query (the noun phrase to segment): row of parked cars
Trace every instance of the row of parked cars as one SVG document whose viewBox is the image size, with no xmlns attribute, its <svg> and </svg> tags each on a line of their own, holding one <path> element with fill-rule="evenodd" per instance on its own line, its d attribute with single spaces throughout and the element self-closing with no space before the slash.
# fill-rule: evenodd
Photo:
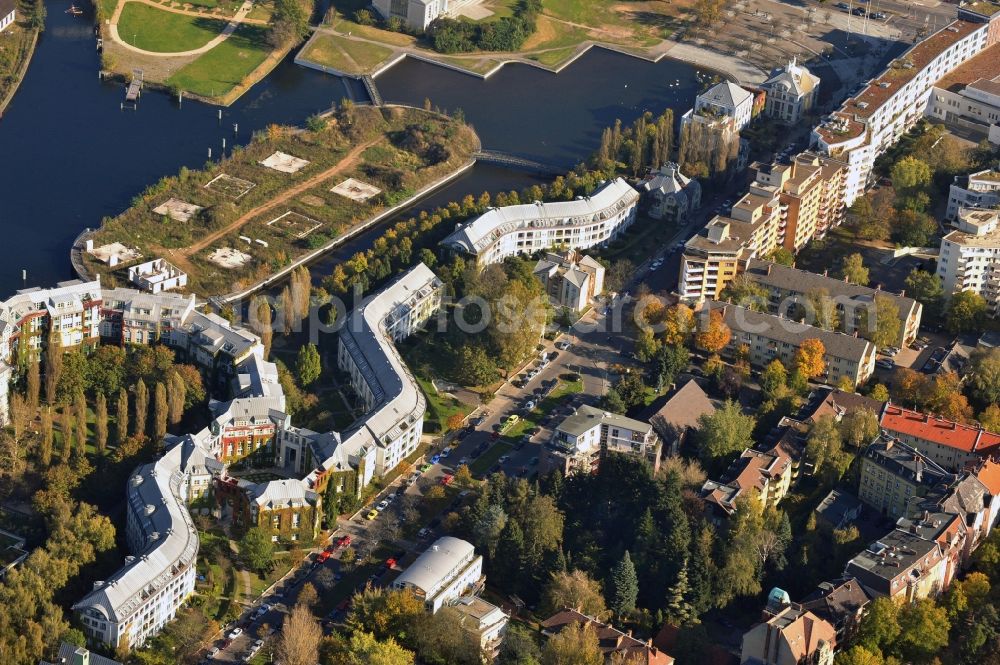
<svg viewBox="0 0 1000 665">
<path fill-rule="evenodd" d="M 859 6 L 853 9 L 852 9 L 850 4 L 846 2 L 838 2 L 835 6 L 839 9 L 850 12 L 853 15 L 861 17 L 867 15 L 869 18 L 877 20 L 884 20 L 888 18 L 886 13 L 878 11 L 869 11 L 863 6 Z M 861 0 L 862 4 L 867 4 L 867 0 Z"/>
</svg>

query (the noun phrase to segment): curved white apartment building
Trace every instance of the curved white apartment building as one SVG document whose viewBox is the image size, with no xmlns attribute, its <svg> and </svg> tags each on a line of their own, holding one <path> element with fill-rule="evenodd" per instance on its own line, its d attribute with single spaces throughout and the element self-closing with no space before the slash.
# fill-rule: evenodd
<svg viewBox="0 0 1000 665">
<path fill-rule="evenodd" d="M 614 239 L 635 221 L 639 193 L 621 177 L 603 184 L 589 196 L 568 201 L 525 204 L 494 208 L 463 225 L 442 241 L 443 245 L 468 254 L 475 255 L 478 265 L 497 263 L 511 256 L 530 253 L 555 247 L 582 249 L 602 245 Z"/>
<path fill-rule="evenodd" d="M 198 451 L 189 444 L 177 444 L 156 462 L 138 467 L 127 482 L 127 542 L 134 555 L 126 558 L 126 565 L 105 581 L 95 582 L 93 591 L 72 607 L 78 613 L 88 638 L 114 646 L 125 643 L 134 647 L 142 644 L 175 616 L 179 607 L 194 590 L 199 539 L 186 505 L 193 469 L 204 466 L 196 463 Z"/>
<path fill-rule="evenodd" d="M 342 436 L 342 445 L 350 456 L 364 457 L 363 451 L 374 450 L 374 468 L 359 470 L 359 485 L 365 485 L 371 474 L 384 475 L 419 446 L 426 404 L 424 395 L 394 345 L 413 333 L 440 308 L 442 297 L 442 283 L 426 265 L 420 263 L 353 311 L 338 337 L 338 366 L 350 374 L 352 387 L 365 403 L 366 414 Z"/>
</svg>

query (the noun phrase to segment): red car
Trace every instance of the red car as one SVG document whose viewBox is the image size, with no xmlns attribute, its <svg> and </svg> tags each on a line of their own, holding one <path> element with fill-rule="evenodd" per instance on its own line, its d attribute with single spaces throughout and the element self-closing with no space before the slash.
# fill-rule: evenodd
<svg viewBox="0 0 1000 665">
<path fill-rule="evenodd" d="M 316 559 L 316 563 L 321 564 L 325 563 L 330 557 L 330 551 L 325 550 L 320 552 Z"/>
<path fill-rule="evenodd" d="M 347 547 L 351 545 L 352 540 L 350 535 L 344 535 L 336 540 L 336 548 L 343 548 Z"/>
<path fill-rule="evenodd" d="M 395 558 L 391 557 L 386 560 L 385 564 L 388 568 L 392 568 L 396 565 L 397 561 Z"/>
<path fill-rule="evenodd" d="M 453 480 L 454 476 L 450 474 L 444 474 L 440 480 L 440 484 L 446 486 L 451 484 Z"/>
</svg>

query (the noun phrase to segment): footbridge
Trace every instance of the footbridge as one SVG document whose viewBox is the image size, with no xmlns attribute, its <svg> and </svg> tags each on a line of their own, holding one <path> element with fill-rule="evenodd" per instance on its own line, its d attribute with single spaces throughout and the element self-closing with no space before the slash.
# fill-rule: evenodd
<svg viewBox="0 0 1000 665">
<path fill-rule="evenodd" d="M 384 105 L 383 99 L 378 89 L 374 79 L 371 75 L 366 74 L 362 76 L 362 82 L 374 106 L 380 107 Z"/>
<path fill-rule="evenodd" d="M 473 155 L 477 161 L 544 175 L 563 175 L 569 170 L 564 167 L 559 167 L 503 152 L 491 150 L 479 150 Z"/>
</svg>

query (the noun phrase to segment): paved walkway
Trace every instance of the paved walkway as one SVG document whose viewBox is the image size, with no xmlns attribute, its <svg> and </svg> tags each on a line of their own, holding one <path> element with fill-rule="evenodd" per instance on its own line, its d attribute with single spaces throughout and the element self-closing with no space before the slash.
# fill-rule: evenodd
<svg viewBox="0 0 1000 665">
<path fill-rule="evenodd" d="M 243 23 L 267 24 L 258 19 L 246 19 L 252 8 L 252 2 L 245 2 L 218 36 L 199 48 L 180 52 L 157 52 L 141 49 L 126 42 L 120 37 L 118 30 L 118 22 L 122 10 L 127 2 L 139 2 L 165 11 L 184 15 L 225 20 L 224 18 L 204 13 L 167 7 L 150 0 L 127 0 L 118 4 L 110 22 L 110 35 L 115 42 L 127 50 L 144 55 L 154 57 L 182 57 L 199 55 L 207 52 L 224 41 Z"/>
</svg>

